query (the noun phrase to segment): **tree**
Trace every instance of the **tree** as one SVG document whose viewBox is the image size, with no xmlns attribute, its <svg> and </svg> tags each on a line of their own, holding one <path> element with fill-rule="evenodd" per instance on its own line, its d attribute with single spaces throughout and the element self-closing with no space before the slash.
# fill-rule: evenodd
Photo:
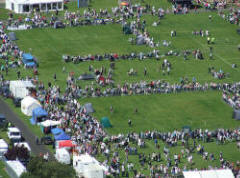
<svg viewBox="0 0 240 178">
<path fill-rule="evenodd" d="M 27 172 L 21 175 L 21 178 L 50 178 L 48 177 L 55 178 L 72 178 L 76 177 L 76 175 L 75 171 L 71 166 L 59 163 L 60 162 L 52 161 L 47 162 L 41 157 L 33 157 L 30 161 L 27 166 Z"/>
<path fill-rule="evenodd" d="M 7 159 L 8 160 L 16 160 L 17 158 L 21 161 L 28 161 L 30 157 L 30 155 L 28 149 L 23 146 L 19 147 L 18 146 L 16 147 L 12 146 L 14 147 L 8 149 L 7 154 L 6 152 L 5 156 Z"/>
</svg>

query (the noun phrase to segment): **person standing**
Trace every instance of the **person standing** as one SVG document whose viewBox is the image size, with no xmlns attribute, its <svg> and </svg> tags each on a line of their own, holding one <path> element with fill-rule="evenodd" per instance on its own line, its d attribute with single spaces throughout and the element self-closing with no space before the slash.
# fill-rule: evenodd
<svg viewBox="0 0 240 178">
<path fill-rule="evenodd" d="M 147 74 L 147 70 L 145 66 L 144 71 L 144 76 L 148 75 Z"/>
<path fill-rule="evenodd" d="M 56 82 L 57 79 L 56 72 L 53 77 L 55 82 Z"/>
</svg>

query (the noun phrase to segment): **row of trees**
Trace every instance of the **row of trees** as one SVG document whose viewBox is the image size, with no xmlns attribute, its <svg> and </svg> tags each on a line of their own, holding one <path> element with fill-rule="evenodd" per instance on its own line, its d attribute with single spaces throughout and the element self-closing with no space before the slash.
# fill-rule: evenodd
<svg viewBox="0 0 240 178">
<path fill-rule="evenodd" d="M 36 156 L 38 157 L 32 157 L 30 160 L 30 161 L 27 166 L 27 172 L 22 174 L 21 177 L 22 178 L 72 178 L 76 177 L 76 175 L 75 171 L 71 166 L 65 165 L 55 161 L 50 161 L 46 162 L 42 157 Z"/>
</svg>

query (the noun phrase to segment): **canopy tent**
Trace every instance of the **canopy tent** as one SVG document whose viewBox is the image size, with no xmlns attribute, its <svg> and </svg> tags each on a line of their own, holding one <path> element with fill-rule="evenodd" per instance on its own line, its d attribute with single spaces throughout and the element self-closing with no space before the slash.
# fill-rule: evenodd
<svg viewBox="0 0 240 178">
<path fill-rule="evenodd" d="M 91 80 L 95 79 L 95 76 L 91 74 L 83 74 L 79 76 L 78 80 Z"/>
<path fill-rule="evenodd" d="M 31 120 L 30 120 L 33 125 L 39 122 L 45 121 L 42 119 L 45 118 L 48 114 L 42 107 L 39 107 L 35 108 L 32 112 L 32 116 Z"/>
<path fill-rule="evenodd" d="M 31 88 L 35 88 L 35 84 L 34 86 L 31 81 L 27 81 L 18 80 L 14 81 L 10 81 L 10 83 L 9 88 L 13 96 L 13 97 L 18 98 L 23 98 L 29 95 L 29 89 Z"/>
<path fill-rule="evenodd" d="M 110 124 L 109 118 L 105 117 L 103 117 L 100 122 L 101 124 L 104 128 L 108 128 L 112 127 L 111 122 Z"/>
<path fill-rule="evenodd" d="M 64 132 L 62 129 L 58 128 L 53 128 L 52 130 L 51 128 L 51 133 L 54 135 L 58 135 Z"/>
<path fill-rule="evenodd" d="M 234 176 L 231 170 L 229 169 L 221 169 L 219 170 L 212 170 L 196 171 L 183 171 L 184 178 L 234 178 Z"/>
<path fill-rule="evenodd" d="M 62 132 L 62 133 L 58 135 L 54 135 L 54 139 L 57 140 L 69 140 L 72 138 L 64 132 Z"/>
<path fill-rule="evenodd" d="M 92 103 L 86 103 L 84 106 L 85 109 L 87 114 L 95 112 L 93 108 Z"/>
<path fill-rule="evenodd" d="M 34 9 L 39 10 L 43 12 L 46 11 L 46 12 L 49 11 L 63 10 L 64 8 L 64 1 L 62 0 L 6 0 L 6 9 L 8 9 L 13 11 L 16 13 L 28 13 L 34 10 Z"/>
<path fill-rule="evenodd" d="M 26 96 L 23 100 L 22 98 L 21 105 L 21 109 L 22 113 L 28 116 L 32 116 L 32 112 L 35 108 L 40 107 L 41 107 L 41 105 L 38 100 L 37 100 L 30 96 Z"/>
<path fill-rule="evenodd" d="M 46 134 L 51 133 L 51 129 L 53 129 L 62 123 L 59 121 L 47 120 L 43 122 L 42 122 L 39 124 L 40 126 L 41 131 Z"/>
<path fill-rule="evenodd" d="M 40 123 L 40 126 L 46 127 L 50 127 L 59 125 L 62 123 L 59 121 L 47 120 L 45 121 Z"/>
<path fill-rule="evenodd" d="M 24 53 L 22 56 L 24 60 L 30 61 L 28 60 L 33 60 L 33 56 L 29 53 Z"/>
<path fill-rule="evenodd" d="M 13 32 L 9 32 L 8 34 L 8 38 L 12 41 L 16 41 L 17 39 L 16 34 Z"/>
<path fill-rule="evenodd" d="M 240 110 L 234 110 L 233 113 L 233 118 L 237 120 L 240 120 Z"/>
<path fill-rule="evenodd" d="M 22 61 L 25 66 L 26 64 L 26 67 L 36 67 L 37 65 L 36 66 L 36 61 L 33 56 L 29 53 L 24 53 L 22 56 Z"/>
<path fill-rule="evenodd" d="M 72 140 L 60 140 L 62 141 L 57 141 L 56 144 L 57 146 L 55 147 L 60 148 L 71 148 L 76 146 L 76 144 L 73 144 Z"/>
</svg>

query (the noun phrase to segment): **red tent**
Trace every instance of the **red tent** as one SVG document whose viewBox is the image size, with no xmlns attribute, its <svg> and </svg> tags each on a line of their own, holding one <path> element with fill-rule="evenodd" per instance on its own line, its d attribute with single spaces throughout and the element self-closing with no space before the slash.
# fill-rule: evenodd
<svg viewBox="0 0 240 178">
<path fill-rule="evenodd" d="M 59 148 L 68 147 L 75 147 L 76 145 L 71 142 L 73 141 L 69 140 L 62 140 L 64 141 L 59 141 L 58 146 L 59 144 Z"/>
</svg>

